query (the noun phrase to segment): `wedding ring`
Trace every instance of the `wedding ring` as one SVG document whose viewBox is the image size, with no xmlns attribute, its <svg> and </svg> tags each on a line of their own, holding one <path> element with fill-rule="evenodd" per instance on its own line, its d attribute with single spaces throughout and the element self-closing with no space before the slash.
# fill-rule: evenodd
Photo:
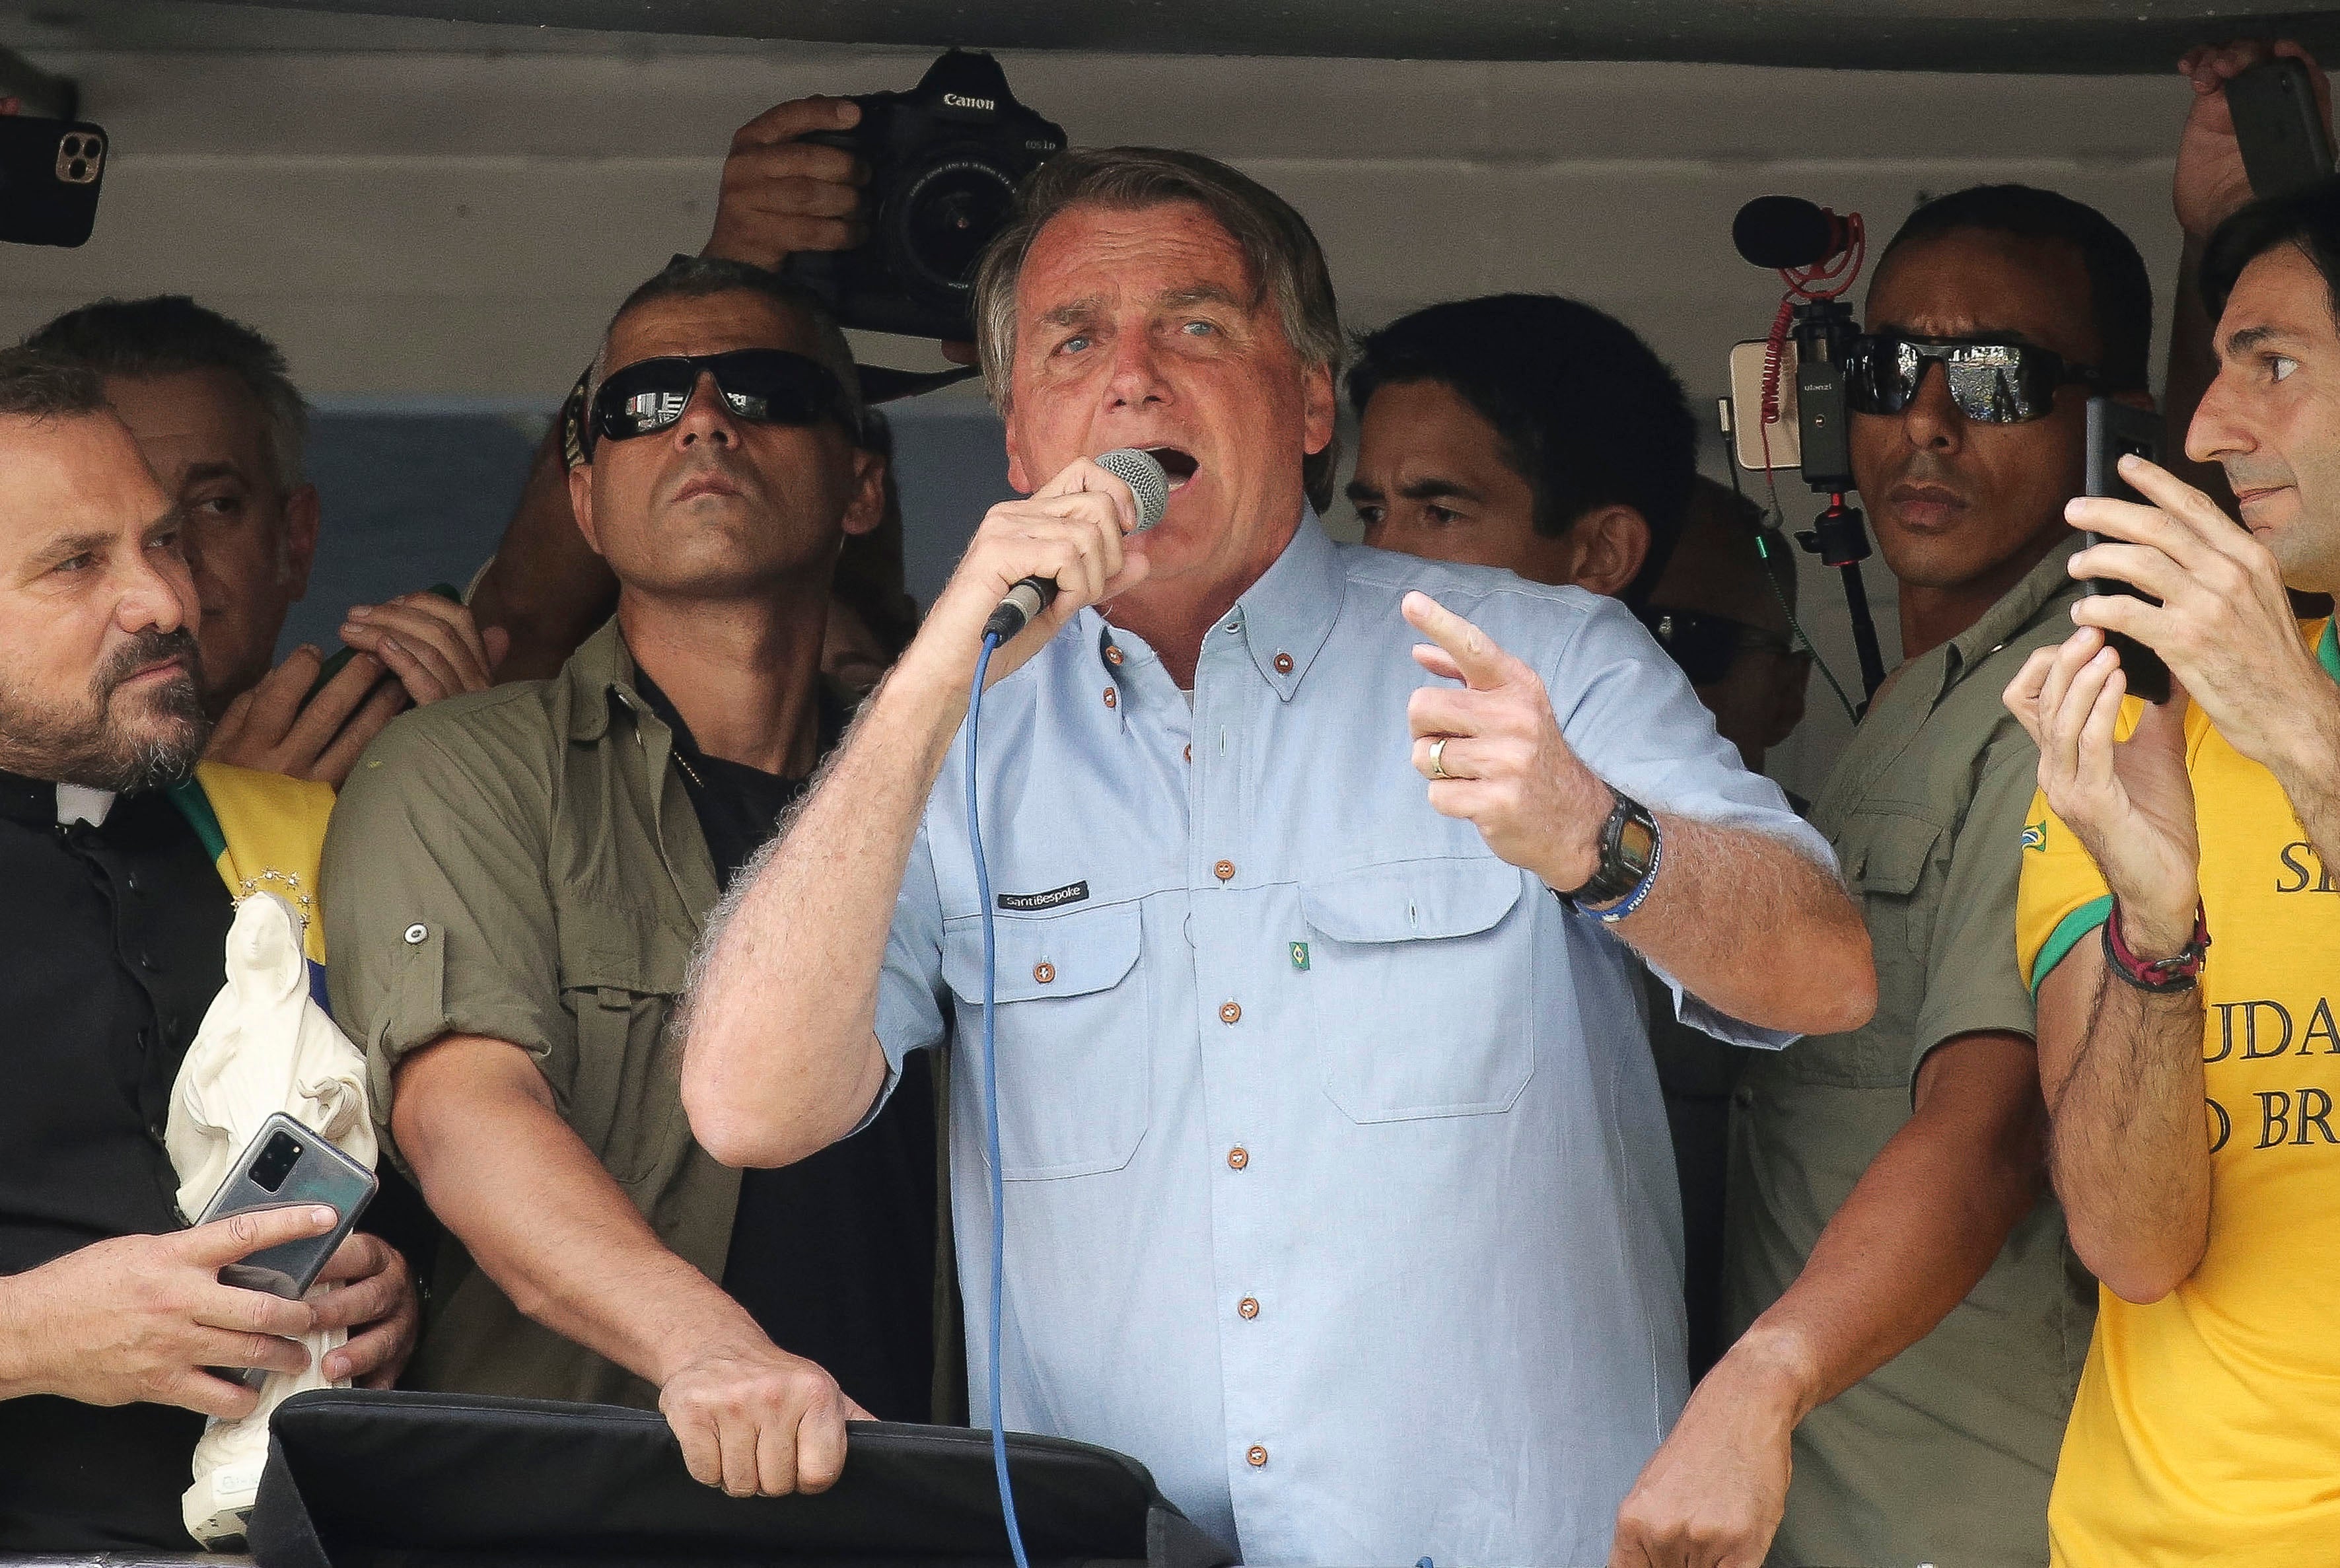
<svg viewBox="0 0 2340 1568">
<path fill-rule="evenodd" d="M 1453 777 L 1444 769 L 1443 761 L 1443 748 L 1452 737 L 1443 736 L 1433 739 L 1430 750 L 1430 768 L 1429 778 L 1433 780 L 1444 780 Z"/>
</svg>

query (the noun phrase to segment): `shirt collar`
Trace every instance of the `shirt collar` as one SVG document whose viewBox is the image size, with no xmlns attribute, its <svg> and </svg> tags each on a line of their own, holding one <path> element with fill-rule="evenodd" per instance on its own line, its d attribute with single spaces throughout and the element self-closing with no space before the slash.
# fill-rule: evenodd
<svg viewBox="0 0 2340 1568">
<path fill-rule="evenodd" d="M 1347 580 L 1335 544 L 1324 531 L 1313 510 L 1304 503 L 1304 511 L 1291 541 L 1274 562 L 1241 597 L 1208 636 L 1240 635 L 1260 674 L 1284 700 L 1290 701 L 1324 643 L 1341 609 Z M 1123 661 L 1137 655 L 1107 626 L 1100 632 L 1096 654 L 1118 686 Z"/>
<path fill-rule="evenodd" d="M 2081 584 L 2068 574 L 2068 561 L 2086 543 L 2083 536 L 2075 531 L 2057 546 L 1998 600 L 1972 625 L 1947 644 L 1945 664 L 1937 700 L 1983 660 L 2031 627 L 2050 607 L 2082 591 Z"/>
<path fill-rule="evenodd" d="M 85 821 L 94 826 L 103 825 L 117 799 L 115 792 L 35 779 L 0 770 L 0 817 L 33 827 L 47 828 Z"/>
<path fill-rule="evenodd" d="M 639 713 L 642 705 L 635 686 L 636 668 L 614 616 L 581 645 L 564 666 L 561 679 L 570 685 L 569 739 L 579 742 L 596 742 L 607 734 L 610 722 L 610 700 L 612 693 Z"/>
</svg>

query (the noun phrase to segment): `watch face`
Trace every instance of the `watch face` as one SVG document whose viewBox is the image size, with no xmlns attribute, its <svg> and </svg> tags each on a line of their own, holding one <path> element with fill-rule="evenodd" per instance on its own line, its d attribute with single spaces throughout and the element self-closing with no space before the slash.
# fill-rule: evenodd
<svg viewBox="0 0 2340 1568">
<path fill-rule="evenodd" d="M 1647 870 L 1654 845 L 1654 834 L 1651 825 L 1641 816 L 1628 816 L 1621 827 L 1618 843 L 1619 858 L 1637 873 Z"/>
</svg>

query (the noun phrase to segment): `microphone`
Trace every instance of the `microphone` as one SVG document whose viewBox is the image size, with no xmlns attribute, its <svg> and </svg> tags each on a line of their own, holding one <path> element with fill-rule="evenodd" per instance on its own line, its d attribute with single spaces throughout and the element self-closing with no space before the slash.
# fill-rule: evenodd
<svg viewBox="0 0 2340 1568">
<path fill-rule="evenodd" d="M 1775 269 L 1796 269 L 1812 266 L 1850 247 L 1853 233 L 1844 218 L 1809 201 L 1791 196 L 1770 195 L 1750 200 L 1737 213 L 1732 228 L 1733 243 L 1742 258 L 1752 264 Z"/>
<path fill-rule="evenodd" d="M 1138 516 L 1135 531 L 1143 531 L 1159 523 L 1166 509 L 1170 483 L 1164 465 L 1148 452 L 1134 447 L 1108 451 L 1093 461 L 1126 481 L 1133 493 Z M 1058 595 L 1058 585 L 1054 580 L 1034 576 L 1022 579 L 1006 594 L 984 627 L 985 636 L 996 636 L 1003 645 L 1014 638 Z"/>
</svg>

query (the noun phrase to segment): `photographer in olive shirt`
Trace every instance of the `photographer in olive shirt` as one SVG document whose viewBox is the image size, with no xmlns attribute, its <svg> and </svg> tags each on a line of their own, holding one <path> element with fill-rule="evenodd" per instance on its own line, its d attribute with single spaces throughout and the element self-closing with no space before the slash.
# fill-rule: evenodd
<svg viewBox="0 0 2340 1568">
<path fill-rule="evenodd" d="M 2038 753 L 1998 699 L 2028 652 L 2068 635 L 2073 536 L 2061 509 L 2083 485 L 2087 397 L 2098 391 L 2149 409 L 2150 282 L 2132 243 L 2094 210 L 2047 192 L 2001 185 L 1960 192 L 1919 209 L 1885 251 L 1869 296 L 1864 351 L 1848 369 L 1853 466 L 1899 591 L 1904 662 L 1877 695 L 1812 811 L 1861 902 L 1878 967 L 1880 1005 L 1869 1024 L 1750 1063 L 1734 1107 L 1724 1283 L 1725 1326 L 1738 1340 L 1700 1386 L 1621 1508 L 1614 1564 L 1788 1563 L 2037 1564 L 2045 1562 L 2047 1494 L 2092 1325 L 2093 1286 L 2074 1260 L 2045 1176 L 2033 1001 L 2016 966 L 2012 928 L 2024 822 Z"/>
</svg>

